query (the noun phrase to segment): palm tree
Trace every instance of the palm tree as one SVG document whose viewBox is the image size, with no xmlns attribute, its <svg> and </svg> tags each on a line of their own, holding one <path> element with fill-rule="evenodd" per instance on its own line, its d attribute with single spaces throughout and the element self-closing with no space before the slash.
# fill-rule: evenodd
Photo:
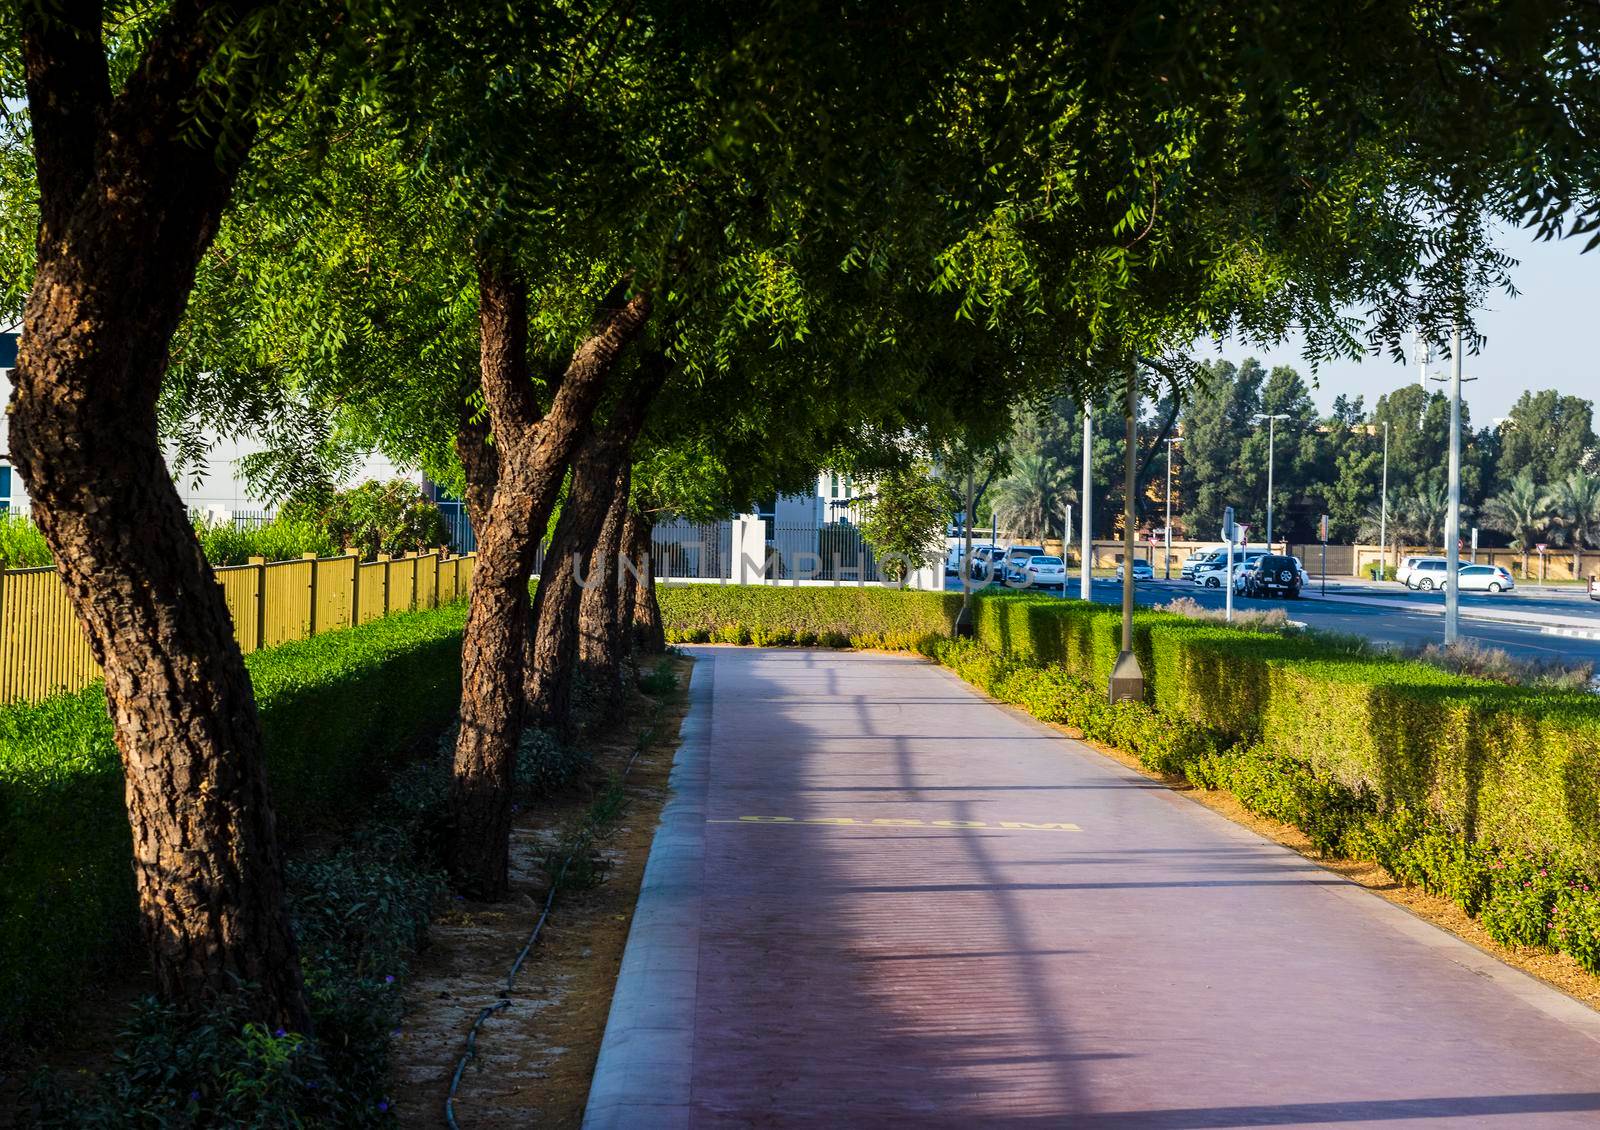
<svg viewBox="0 0 1600 1130">
<path fill-rule="evenodd" d="M 1409 538 L 1412 542 L 1430 548 L 1441 540 L 1449 502 L 1447 489 L 1441 484 L 1433 483 L 1425 485 L 1398 499 L 1391 518 L 1399 538 Z"/>
<path fill-rule="evenodd" d="M 994 508 L 1002 522 L 1023 538 L 1030 539 L 1048 532 L 1050 520 L 1063 494 L 1050 465 L 1040 453 L 1028 452 L 1016 456 L 1010 473 L 996 485 Z"/>
<path fill-rule="evenodd" d="M 1552 512 L 1548 503 L 1549 492 L 1535 484 L 1531 468 L 1524 467 L 1511 481 L 1505 489 L 1485 502 L 1482 514 L 1486 525 L 1507 535 L 1513 547 L 1521 551 L 1523 576 L 1528 575 L 1528 556 L 1532 547 L 1546 539 Z"/>
<path fill-rule="evenodd" d="M 1600 532 L 1600 478 L 1580 468 L 1574 470 L 1551 487 L 1544 501 L 1556 520 L 1555 535 L 1560 541 L 1574 548 L 1574 576 L 1581 576 L 1581 560 L 1583 547 L 1596 545 L 1596 537 Z"/>
</svg>

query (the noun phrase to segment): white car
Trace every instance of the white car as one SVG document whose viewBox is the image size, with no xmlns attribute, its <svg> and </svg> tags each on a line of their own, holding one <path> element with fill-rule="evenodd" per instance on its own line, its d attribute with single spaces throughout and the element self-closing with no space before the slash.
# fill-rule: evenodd
<svg viewBox="0 0 1600 1130">
<path fill-rule="evenodd" d="M 1066 568 L 1062 559 L 1057 555 L 1033 555 L 1023 563 L 1014 564 L 1007 570 L 1007 584 L 1029 587 L 1036 585 L 1058 587 L 1066 583 Z"/>
<path fill-rule="evenodd" d="M 1494 593 L 1512 590 L 1516 585 L 1510 572 L 1503 567 L 1485 564 L 1464 564 L 1459 567 L 1458 582 L 1460 591 L 1483 591 Z"/>
<path fill-rule="evenodd" d="M 1442 566 L 1446 560 L 1442 557 L 1416 556 L 1409 556 L 1403 558 L 1395 573 L 1395 581 L 1413 588 L 1417 587 L 1409 584 L 1412 576 L 1424 562 L 1437 562 Z"/>
<path fill-rule="evenodd" d="M 946 560 L 945 569 L 946 574 L 959 574 L 962 557 L 965 551 L 964 543 L 959 542 L 950 549 Z M 992 551 L 995 547 L 991 544 L 984 544 L 974 543 L 972 551 L 975 560 L 980 551 Z"/>
<path fill-rule="evenodd" d="M 1409 589 L 1426 591 L 1444 587 L 1447 578 L 1448 564 L 1443 557 L 1417 558 L 1407 571 L 1403 565 L 1404 583 Z"/>
<path fill-rule="evenodd" d="M 1226 557 L 1213 562 L 1205 562 L 1198 564 L 1194 572 L 1194 582 L 1197 587 L 1220 588 L 1229 581 Z M 1266 555 L 1266 550 L 1245 550 L 1236 553 L 1234 559 L 1235 578 L 1247 564 L 1253 563 Z"/>
<path fill-rule="evenodd" d="M 1153 568 L 1149 562 L 1141 559 L 1134 559 L 1132 566 L 1132 574 L 1135 582 L 1154 580 Z M 1123 580 L 1124 574 L 1124 567 L 1120 563 L 1117 567 L 1115 576 L 1117 581 Z"/>
</svg>

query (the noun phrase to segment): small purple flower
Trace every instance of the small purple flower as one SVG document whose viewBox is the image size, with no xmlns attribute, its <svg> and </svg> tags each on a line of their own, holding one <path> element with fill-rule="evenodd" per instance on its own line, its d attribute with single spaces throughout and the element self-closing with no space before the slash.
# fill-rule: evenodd
<svg viewBox="0 0 1600 1130">
<path fill-rule="evenodd" d="M 394 975 L 385 975 L 385 984 L 392 984 L 395 980 Z"/>
<path fill-rule="evenodd" d="M 403 1033 L 401 1029 L 398 1028 L 391 1031 L 391 1038 L 397 1038 L 401 1037 Z"/>
<path fill-rule="evenodd" d="M 200 1092 L 197 1090 L 192 1090 L 189 1095 L 189 1100 L 194 1103 L 200 1099 Z"/>
<path fill-rule="evenodd" d="M 377 1109 L 380 1113 L 388 1111 L 389 1107 L 387 1100 L 378 1102 Z"/>
<path fill-rule="evenodd" d="M 278 1027 L 274 1033 L 275 1037 L 282 1038 L 287 1035 L 286 1029 L 282 1027 Z"/>
</svg>

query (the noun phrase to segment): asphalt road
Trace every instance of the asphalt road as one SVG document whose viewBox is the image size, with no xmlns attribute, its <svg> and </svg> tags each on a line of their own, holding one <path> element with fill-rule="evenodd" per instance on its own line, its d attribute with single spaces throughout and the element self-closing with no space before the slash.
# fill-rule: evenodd
<svg viewBox="0 0 1600 1130">
<path fill-rule="evenodd" d="M 990 702 L 948 672 L 912 657 L 869 653 L 696 647 L 690 713 L 629 936 L 584 1123 L 587 1130 L 882 1127 L 1125 1130 L 1273 1127 L 1560 1130 L 1600 1125 L 1600 1015 L 1371 893 L 1019 713 Z"/>
<path fill-rule="evenodd" d="M 1398 585 L 1329 585 L 1329 595 L 1367 596 L 1415 604 L 1417 612 L 1346 602 L 1324 602 L 1314 598 L 1295 600 L 1258 600 L 1236 596 L 1235 609 L 1284 608 L 1292 618 L 1313 628 L 1361 636 L 1377 644 L 1402 647 L 1442 641 L 1443 594 L 1411 592 Z M 1600 640 L 1548 634 L 1539 627 L 1495 623 L 1472 619 L 1468 613 L 1475 606 L 1514 610 L 1536 616 L 1548 612 L 1566 616 L 1579 615 L 1594 618 L 1596 632 L 1600 630 L 1600 603 L 1591 603 L 1580 592 L 1570 596 L 1543 593 L 1520 595 L 1463 594 L 1462 637 L 1525 658 L 1592 663 L 1600 672 Z M 1179 597 L 1190 597 L 1206 607 L 1223 608 L 1225 595 L 1184 581 L 1139 582 L 1136 599 L 1142 604 L 1157 606 Z M 1097 602 L 1119 604 L 1121 599 L 1121 583 L 1108 579 L 1095 579 L 1092 593 Z M 1079 581 L 1074 574 L 1068 585 L 1068 597 L 1076 598 Z M 947 588 L 960 591 L 960 578 L 947 576 Z"/>
</svg>

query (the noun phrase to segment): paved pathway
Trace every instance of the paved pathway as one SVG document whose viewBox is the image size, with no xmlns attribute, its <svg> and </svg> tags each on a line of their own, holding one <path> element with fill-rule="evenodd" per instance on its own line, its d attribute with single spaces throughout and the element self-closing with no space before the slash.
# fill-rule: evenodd
<svg viewBox="0 0 1600 1130">
<path fill-rule="evenodd" d="M 585 1123 L 592 1127 L 894 1126 L 1172 1128 L 1240 1126 L 1600 1127 L 1600 1015 L 1287 851 L 1010 710 L 991 704 L 944 670 L 911 658 L 820 651 L 698 648 L 691 713 L 627 951 Z"/>
</svg>

